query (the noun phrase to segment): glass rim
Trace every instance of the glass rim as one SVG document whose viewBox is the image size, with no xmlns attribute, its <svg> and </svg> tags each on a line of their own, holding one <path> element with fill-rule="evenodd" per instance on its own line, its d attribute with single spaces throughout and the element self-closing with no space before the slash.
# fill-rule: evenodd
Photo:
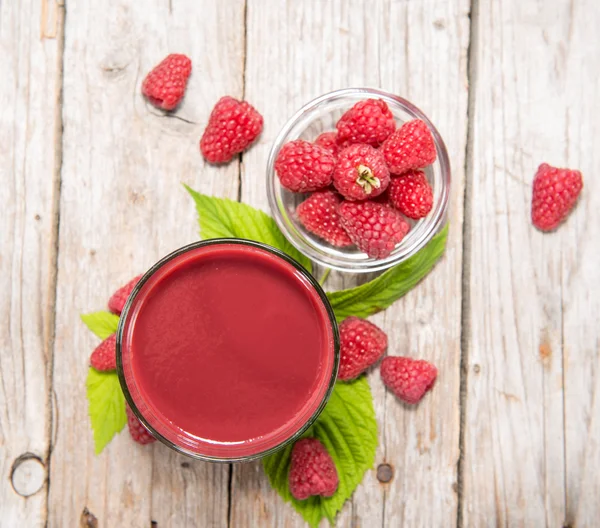
<svg viewBox="0 0 600 528">
<path fill-rule="evenodd" d="M 424 113 L 408 100 L 384 90 L 363 87 L 339 89 L 319 96 L 301 107 L 285 124 L 273 142 L 268 158 L 266 172 L 268 202 L 275 221 L 287 240 L 301 253 L 320 265 L 344 272 L 365 273 L 383 271 L 406 260 L 422 249 L 441 228 L 445 222 L 450 199 L 451 171 L 448 153 L 444 142 L 438 130 Z M 426 123 L 432 134 L 436 148 L 440 174 L 440 195 L 431 214 L 421 221 L 426 221 L 417 238 L 399 252 L 394 253 L 383 259 L 370 259 L 362 261 L 343 261 L 334 255 L 321 252 L 307 240 L 303 233 L 292 222 L 276 190 L 275 158 L 292 130 L 305 114 L 315 109 L 321 104 L 359 95 L 367 97 L 376 97 L 400 107 L 414 118 L 422 120 Z"/>
<path fill-rule="evenodd" d="M 155 438 L 175 451 L 195 459 L 211 462 L 231 463 L 256 460 L 272 454 L 278 451 L 301 437 L 316 420 L 324 409 L 331 396 L 337 380 L 340 356 L 340 342 L 338 324 L 332 307 L 325 292 L 314 276 L 296 260 L 279 249 L 263 243 L 241 238 L 217 238 L 198 241 L 178 248 L 158 261 L 147 271 L 143 275 L 133 289 L 127 300 L 119 318 L 116 341 L 116 356 L 117 372 L 121 388 L 127 403 L 136 417 Z M 165 437 L 152 426 L 137 407 L 125 379 L 121 346 L 125 324 L 136 297 L 144 285 L 155 273 L 172 260 L 190 251 L 207 246 L 233 244 L 254 247 L 268 252 L 282 259 L 294 267 L 313 288 L 317 293 L 326 311 L 331 327 L 333 338 L 333 366 L 326 390 L 320 403 L 305 423 L 288 438 L 276 445 L 262 451 L 248 455 L 235 457 L 222 457 L 202 454 L 177 444 Z"/>
</svg>

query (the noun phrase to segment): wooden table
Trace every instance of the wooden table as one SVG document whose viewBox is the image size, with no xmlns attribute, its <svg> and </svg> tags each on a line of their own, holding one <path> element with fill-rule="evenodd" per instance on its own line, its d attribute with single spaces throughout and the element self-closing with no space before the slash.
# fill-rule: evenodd
<svg viewBox="0 0 600 528">
<path fill-rule="evenodd" d="M 380 430 L 376 463 L 338 518 L 338 526 L 372 527 L 597 526 L 600 512 L 600 259 L 600 189 L 596 172 L 600 169 L 600 10 L 595 0 L 383 0 L 379 1 L 259 0 L 111 0 L 14 0 L 0 3 L 1 72 L 0 181 L 0 527 L 222 527 L 303 526 L 302 520 L 270 488 L 259 463 L 232 466 L 201 463 L 185 459 L 161 445 L 137 446 L 123 433 L 98 457 L 93 452 L 84 385 L 89 353 L 98 342 L 79 320 L 80 313 L 102 308 L 112 290 L 168 252 L 197 238 L 196 212 L 180 181 L 208 194 L 233 198 L 267 209 L 263 172 L 270 147 L 283 122 L 301 105 L 326 91 L 349 86 L 377 86 L 409 98 L 432 118 L 447 142 L 453 169 L 450 237 L 445 258 L 414 291 L 373 320 L 389 333 L 391 352 L 427 358 L 440 369 L 439 383 L 423 405 L 408 411 L 383 389 L 377 372 L 370 376 Z M 263 113 L 266 127 L 257 145 L 233 163 L 218 169 L 204 164 L 197 143 L 214 101 L 226 94 L 247 99 Z M 531 179 L 542 161 L 582 169 L 586 186 L 576 211 L 555 234 L 542 234 L 530 226 Z M 184 52 L 193 59 L 194 69 L 183 105 L 171 116 L 145 104 L 139 89 L 144 74 L 169 52 Z M 383 484 L 376 476 L 380 463 L 393 467 L 392 481 Z M 356 278 L 331 274 L 329 287 L 354 284 Z"/>
</svg>

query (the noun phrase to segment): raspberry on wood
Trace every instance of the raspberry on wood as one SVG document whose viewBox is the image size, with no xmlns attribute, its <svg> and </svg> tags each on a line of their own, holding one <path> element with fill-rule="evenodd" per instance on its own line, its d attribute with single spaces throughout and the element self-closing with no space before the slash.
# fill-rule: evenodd
<svg viewBox="0 0 600 528">
<path fill-rule="evenodd" d="M 170 111 L 177 107 L 183 98 L 185 93 L 188 79 L 191 73 L 192 65 L 191 60 L 186 56 L 182 54 L 170 54 L 151 71 L 146 76 L 142 84 L 142 94 L 155 106 L 164 110 Z"/>
<path fill-rule="evenodd" d="M 542 231 L 551 231 L 557 228 L 566 218 L 574 207 L 583 187 L 583 179 L 580 171 L 553 167 L 543 162 L 539 167 L 533 181 L 532 203 L 531 216 L 533 225 Z"/>
<path fill-rule="evenodd" d="M 244 101 L 239 101 L 229 96 L 224 96 L 217 102 L 210 115 L 209 120 L 200 142 L 200 150 L 205 159 L 211 163 L 223 163 L 228 162 L 236 155 L 244 151 L 255 141 L 262 131 L 263 127 L 263 117 L 253 106 Z"/>
<path fill-rule="evenodd" d="M 338 378 L 343 381 L 354 379 L 374 364 L 383 354 L 387 348 L 388 343 L 387 336 L 380 328 L 367 320 L 356 317 L 348 317 L 339 325 L 340 343 L 340 362 Z"/>
<path fill-rule="evenodd" d="M 387 356 L 382 362 L 380 368 L 381 377 L 385 385 L 399 398 L 409 404 L 415 404 L 419 402 L 427 391 L 431 389 L 437 377 L 437 368 L 429 362 L 422 360 L 417 360 L 406 357 L 399 357 Z"/>
</svg>

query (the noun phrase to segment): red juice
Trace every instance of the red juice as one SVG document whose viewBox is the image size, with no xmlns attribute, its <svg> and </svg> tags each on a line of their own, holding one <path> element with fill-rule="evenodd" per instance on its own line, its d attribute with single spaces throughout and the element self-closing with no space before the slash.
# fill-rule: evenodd
<svg viewBox="0 0 600 528">
<path fill-rule="evenodd" d="M 219 243 L 201 243 L 166 258 L 144 282 L 131 301 L 122 322 L 120 376 L 134 405 L 146 424 L 159 438 L 193 456 L 221 459 L 250 458 L 264 453 L 298 433 L 321 408 L 331 388 L 337 365 L 337 332 L 327 302 L 305 273 L 280 256 L 260 246 L 231 240 Z"/>
</svg>

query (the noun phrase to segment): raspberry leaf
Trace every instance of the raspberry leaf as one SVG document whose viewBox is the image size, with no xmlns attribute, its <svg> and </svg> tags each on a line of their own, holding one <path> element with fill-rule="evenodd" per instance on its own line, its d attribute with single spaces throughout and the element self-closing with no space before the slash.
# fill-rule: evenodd
<svg viewBox="0 0 600 528">
<path fill-rule="evenodd" d="M 288 476 L 290 465 L 292 444 L 263 460 L 263 467 L 273 488 L 298 511 L 309 525 L 316 527 L 324 516 L 333 525 L 336 515 L 361 481 L 365 472 L 373 466 L 377 444 L 377 426 L 370 388 L 365 376 L 351 382 L 337 383 L 329 401 L 317 420 L 303 436 L 316 437 L 324 444 L 335 463 L 339 478 L 338 489 L 332 497 L 311 497 L 303 501 L 299 501 L 293 498 L 289 490 Z"/>
<path fill-rule="evenodd" d="M 99 454 L 112 439 L 114 435 L 122 430 L 127 422 L 125 407 L 125 402 L 117 374 L 113 372 L 99 372 L 90 366 L 86 383 L 89 408 L 89 414 L 93 431 L 95 453 Z"/>
<path fill-rule="evenodd" d="M 184 185 L 186 189 L 195 201 L 199 219 L 200 229 L 200 235 L 202 239 L 220 238 L 243 238 L 267 244 L 281 250 L 304 266 L 310 272 L 312 268 L 311 262 L 290 244 L 281 232 L 272 218 L 264 212 L 242 203 L 226 199 L 203 195 Z"/>
<path fill-rule="evenodd" d="M 103 340 L 116 332 L 119 321 L 119 316 L 105 311 L 99 311 L 87 314 L 83 314 L 80 316 L 82 320 L 90 330 L 98 337 Z"/>
<path fill-rule="evenodd" d="M 446 243 L 448 231 L 448 224 L 426 246 L 410 258 L 385 272 L 369 282 L 354 288 L 327 293 L 337 319 L 341 321 L 349 316 L 366 317 L 384 309 L 388 307 L 414 287 L 428 273 L 443 254 Z"/>
</svg>

